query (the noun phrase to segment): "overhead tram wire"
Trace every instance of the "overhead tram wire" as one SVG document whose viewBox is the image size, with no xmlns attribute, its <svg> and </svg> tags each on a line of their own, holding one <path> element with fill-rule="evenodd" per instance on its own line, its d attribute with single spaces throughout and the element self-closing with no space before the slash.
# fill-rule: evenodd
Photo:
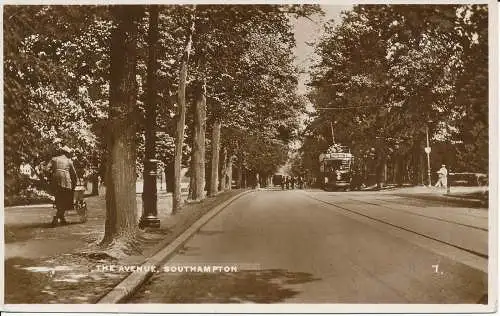
<svg viewBox="0 0 500 316">
<path fill-rule="evenodd" d="M 380 107 L 389 107 L 386 105 L 370 105 L 366 106 L 359 106 L 341 107 L 324 107 L 314 108 L 317 110 L 341 110 L 348 109 L 363 108 Z"/>
</svg>

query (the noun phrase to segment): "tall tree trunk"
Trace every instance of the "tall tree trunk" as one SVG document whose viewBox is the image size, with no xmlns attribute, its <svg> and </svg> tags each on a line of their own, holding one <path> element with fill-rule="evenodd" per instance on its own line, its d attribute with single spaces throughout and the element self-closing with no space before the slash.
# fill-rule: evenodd
<svg viewBox="0 0 500 316">
<path fill-rule="evenodd" d="M 188 199 L 194 199 L 195 182 L 195 178 L 193 174 L 194 166 L 192 161 L 191 159 L 190 169 L 191 173 L 189 185 L 188 190 Z"/>
<path fill-rule="evenodd" d="M 158 40 L 158 25 L 159 7 L 156 5 L 151 5 L 149 12 L 148 56 L 147 73 L 147 88 L 145 116 L 145 150 L 143 174 L 143 206 L 145 210 L 157 209 L 152 203 L 157 203 L 157 194 L 156 179 L 149 174 L 153 165 L 147 161 L 156 158 L 155 146 L 156 142 L 156 118 L 157 114 L 156 93 L 156 73 L 157 69 L 156 52 L 156 44 Z M 158 214 L 152 214 L 156 216 Z"/>
<path fill-rule="evenodd" d="M 392 183 L 397 185 L 398 184 L 396 180 L 397 178 L 398 169 L 397 160 L 397 156 L 395 156 L 394 158 L 393 156 L 391 167 L 391 181 Z"/>
<path fill-rule="evenodd" d="M 404 159 L 402 155 L 397 155 L 396 161 L 395 174 L 395 181 L 398 186 L 402 186 L 404 181 Z"/>
<path fill-rule="evenodd" d="M 182 58 L 179 76 L 178 95 L 177 122 L 175 146 L 174 161 L 174 181 L 173 204 L 172 213 L 176 213 L 182 207 L 181 184 L 182 153 L 184 138 L 184 132 L 186 112 L 186 98 L 185 93 L 189 58 L 191 51 L 192 43 L 192 39 L 195 27 L 195 23 L 194 12 L 191 17 L 192 23 L 187 38 Z"/>
<path fill-rule="evenodd" d="M 218 191 L 219 179 L 219 159 L 220 153 L 221 121 L 218 119 L 216 119 L 213 125 L 212 134 L 212 142 L 211 140 L 212 148 L 211 174 L 211 181 L 210 186 L 209 195 L 212 196 L 216 195 Z"/>
<path fill-rule="evenodd" d="M 384 185 L 386 185 L 388 181 L 388 164 L 386 159 L 384 162 L 384 175 L 383 182 L 384 180 Z"/>
<path fill-rule="evenodd" d="M 244 167 L 242 167 L 242 177 L 243 179 L 242 184 L 242 188 L 247 188 L 248 186 L 248 170 Z"/>
<path fill-rule="evenodd" d="M 425 184 L 426 166 L 425 168 L 426 164 L 424 162 L 425 157 L 423 153 L 421 152 L 419 155 L 419 183 L 420 185 L 424 185 Z"/>
<path fill-rule="evenodd" d="M 240 159 L 238 167 L 238 175 L 237 186 L 239 189 L 243 188 L 244 183 L 243 180 L 243 162 L 242 158 L 238 158 Z"/>
<path fill-rule="evenodd" d="M 132 6 L 114 6 L 112 10 L 117 26 L 112 32 L 111 39 L 110 93 L 107 141 L 108 151 L 106 174 L 106 209 L 105 232 L 102 244 L 106 245 L 113 244 L 118 247 L 122 246 L 118 239 L 129 240 L 134 238 L 137 231 L 136 204 L 136 143 L 135 143 L 137 128 L 136 118 L 137 114 L 136 52 L 137 32 L 137 21 L 142 14 L 140 7 Z"/>
<path fill-rule="evenodd" d="M 97 172 L 93 174 L 92 175 L 92 188 L 91 195 L 94 196 L 98 196 L 99 194 L 99 176 Z"/>
<path fill-rule="evenodd" d="M 233 164 L 234 156 L 230 155 L 227 161 L 227 166 L 226 170 L 227 174 L 226 189 L 226 190 L 230 190 L 232 189 L 233 169 Z"/>
<path fill-rule="evenodd" d="M 419 164 L 418 166 L 419 161 L 419 157 L 420 149 L 419 142 L 415 142 L 413 148 L 411 162 L 412 160 L 412 166 L 411 171 L 412 169 L 412 184 L 414 185 L 418 185 L 419 179 Z"/>
<path fill-rule="evenodd" d="M 165 165 L 164 171 L 166 186 L 166 191 L 172 193 L 173 191 L 174 184 L 174 180 L 172 176 L 174 172 L 174 166 L 172 162 L 170 161 L 164 161 L 164 165 Z"/>
<path fill-rule="evenodd" d="M 366 158 L 363 161 L 363 180 L 362 182 L 366 185 L 368 181 L 368 162 Z M 322 182 L 324 181 L 322 178 Z"/>
<path fill-rule="evenodd" d="M 385 185 L 386 181 L 386 170 L 387 162 L 385 157 L 380 157 L 376 167 L 377 186 L 378 188 L 382 188 Z"/>
<path fill-rule="evenodd" d="M 407 155 L 407 158 L 406 158 L 404 163 L 405 167 L 405 171 L 406 179 L 407 183 L 412 183 L 411 170 L 411 159 L 412 155 L 411 153 Z"/>
<path fill-rule="evenodd" d="M 193 143 L 191 157 L 191 161 L 193 185 L 190 198 L 194 200 L 200 200 L 204 198 L 205 184 L 205 142 L 206 120 L 206 85 L 204 81 L 196 87 L 196 98 L 194 110 L 193 139 Z"/>
<path fill-rule="evenodd" d="M 227 167 L 228 162 L 227 149 L 225 146 L 223 149 L 222 165 L 221 172 L 220 186 L 219 186 L 221 191 L 224 191 L 226 188 Z"/>
</svg>

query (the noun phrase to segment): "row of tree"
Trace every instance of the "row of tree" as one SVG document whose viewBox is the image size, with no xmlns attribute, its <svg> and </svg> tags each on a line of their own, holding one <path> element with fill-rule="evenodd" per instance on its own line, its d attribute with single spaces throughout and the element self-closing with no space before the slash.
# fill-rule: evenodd
<svg viewBox="0 0 500 316">
<path fill-rule="evenodd" d="M 296 169 L 309 171 L 320 177 L 318 156 L 331 145 L 333 132 L 336 141 L 349 146 L 357 159 L 358 169 L 369 168 L 376 176 L 376 182 L 382 182 L 389 168 L 390 175 L 388 181 L 421 183 L 426 177 L 427 164 L 424 149 L 427 145 L 427 133 L 432 147 L 431 162 L 434 171 L 444 162 L 454 170 L 486 172 L 488 167 L 488 7 L 484 5 L 359 5 L 344 13 L 339 24 L 331 23 L 325 27 L 324 35 L 316 46 L 316 52 L 319 58 L 312 72 L 310 98 L 315 107 L 315 111 L 304 133 L 304 141 L 300 152 L 294 164 Z"/>
<path fill-rule="evenodd" d="M 310 5 L 252 5 L 128 6 L 6 6 L 4 10 L 5 76 L 5 175 L 7 187 L 15 187 L 17 171 L 21 157 L 45 159 L 53 153 L 51 145 L 59 140 L 83 152 L 94 170 L 105 170 L 106 206 L 105 245 L 125 247 L 137 232 L 135 186 L 138 168 L 148 172 L 148 165 L 142 162 L 155 158 L 163 161 L 173 182 L 173 212 L 182 206 L 180 184 L 181 167 L 189 163 L 191 179 L 189 199 L 203 200 L 207 188 L 209 196 L 231 187 L 233 162 L 237 167 L 239 182 L 253 174 L 265 177 L 286 161 L 289 142 L 296 138 L 300 115 L 306 102 L 297 94 L 297 70 L 293 64 L 294 39 L 291 19 L 320 13 L 319 7 Z M 144 190 L 154 184 L 145 179 Z"/>
</svg>

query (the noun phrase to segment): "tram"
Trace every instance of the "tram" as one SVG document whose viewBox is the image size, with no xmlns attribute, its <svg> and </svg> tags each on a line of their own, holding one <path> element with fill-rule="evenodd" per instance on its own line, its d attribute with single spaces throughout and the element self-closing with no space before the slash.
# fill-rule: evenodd
<svg viewBox="0 0 500 316">
<path fill-rule="evenodd" d="M 351 187 L 353 163 L 354 157 L 351 153 L 349 147 L 338 144 L 333 144 L 326 152 L 319 155 L 320 169 L 323 175 L 323 189 L 327 191 L 334 190 L 349 190 Z"/>
</svg>

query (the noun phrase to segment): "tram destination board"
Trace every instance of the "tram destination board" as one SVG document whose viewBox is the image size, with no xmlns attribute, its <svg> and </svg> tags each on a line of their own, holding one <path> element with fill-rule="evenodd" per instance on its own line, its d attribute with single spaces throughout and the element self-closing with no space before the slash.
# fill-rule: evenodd
<svg viewBox="0 0 500 316">
<path fill-rule="evenodd" d="M 338 159 L 350 159 L 352 158 L 352 154 L 350 153 L 326 153 L 328 154 L 324 154 L 323 159 L 333 160 Z"/>
</svg>

